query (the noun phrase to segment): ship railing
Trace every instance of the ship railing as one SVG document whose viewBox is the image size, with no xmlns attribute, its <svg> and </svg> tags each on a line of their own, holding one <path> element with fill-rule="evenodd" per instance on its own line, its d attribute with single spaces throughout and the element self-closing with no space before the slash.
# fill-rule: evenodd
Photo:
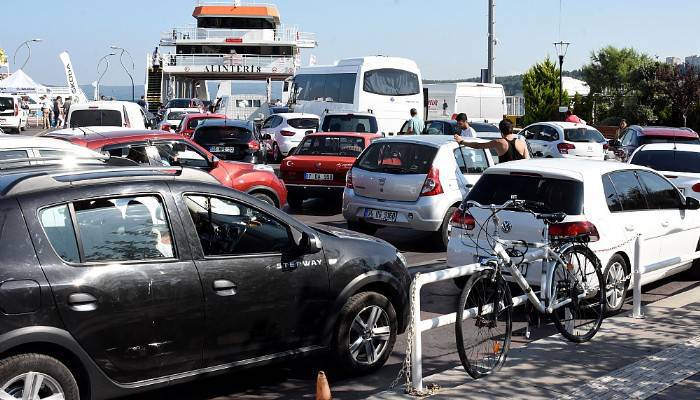
<svg viewBox="0 0 700 400">
<path fill-rule="evenodd" d="M 232 54 L 163 54 L 163 61 L 165 66 L 211 65 L 241 66 L 269 68 L 276 68 L 281 73 L 295 67 L 295 58 L 292 56 L 276 56 L 254 55 Z"/>
<path fill-rule="evenodd" d="M 251 2 L 243 2 L 235 0 L 221 1 L 196 0 L 196 6 L 222 5 L 225 5 L 239 7 L 276 7 L 273 3 Z"/>
<path fill-rule="evenodd" d="M 316 45 L 316 38 L 314 33 L 299 31 L 298 27 L 293 25 L 281 25 L 274 29 L 228 29 L 185 27 L 177 27 L 161 33 L 161 44 L 172 44 L 176 42 L 191 41 L 219 40 L 225 43 L 228 42 L 235 43 L 239 40 L 241 43 L 258 41 L 267 42 L 290 42 L 295 43 L 301 46 Z"/>
</svg>

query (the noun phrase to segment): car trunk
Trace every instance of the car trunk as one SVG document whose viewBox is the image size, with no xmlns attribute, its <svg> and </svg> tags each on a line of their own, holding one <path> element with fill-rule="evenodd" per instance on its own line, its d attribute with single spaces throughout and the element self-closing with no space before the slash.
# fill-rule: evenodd
<svg viewBox="0 0 700 400">
<path fill-rule="evenodd" d="M 605 154 L 603 143 L 604 144 L 605 140 L 602 134 L 596 130 L 591 128 L 581 127 L 579 128 L 572 128 L 564 129 L 564 137 L 567 143 L 563 143 L 562 145 L 571 144 L 575 146 L 573 149 L 569 148 L 567 153 L 576 157 L 587 158 L 603 158 Z"/>
<path fill-rule="evenodd" d="M 355 193 L 360 196 L 384 200 L 403 201 L 412 202 L 418 200 L 438 149 L 428 145 L 406 142 L 381 141 L 373 144 L 361 155 L 352 171 L 352 179 Z"/>
<path fill-rule="evenodd" d="M 284 161 L 284 167 L 282 177 L 286 183 L 297 184 L 344 186 L 347 173 L 355 161 L 355 157 L 320 156 L 316 157 L 300 156 L 292 156 Z"/>
<path fill-rule="evenodd" d="M 667 171 L 661 171 L 661 173 L 673 183 L 680 190 L 683 195 L 687 196 L 698 197 L 700 194 L 700 173 L 675 172 Z M 698 188 L 698 192 L 694 190 Z"/>
<path fill-rule="evenodd" d="M 203 147 L 221 159 L 226 160 L 241 160 L 255 152 L 251 148 L 251 143 L 255 142 L 252 132 L 246 128 L 233 126 L 214 126 L 212 127 L 201 127 L 198 129 L 194 140 Z"/>
</svg>

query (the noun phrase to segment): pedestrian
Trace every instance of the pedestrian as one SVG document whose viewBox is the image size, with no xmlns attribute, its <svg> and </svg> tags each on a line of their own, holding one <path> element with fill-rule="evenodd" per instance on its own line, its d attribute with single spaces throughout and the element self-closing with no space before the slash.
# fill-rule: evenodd
<svg viewBox="0 0 700 400">
<path fill-rule="evenodd" d="M 407 121 L 408 123 L 408 128 L 405 134 L 412 135 L 422 135 L 425 127 L 423 120 L 419 117 L 416 109 L 412 108 L 410 111 L 411 118 Z"/>
<path fill-rule="evenodd" d="M 615 136 L 615 140 L 619 140 L 619 139 L 621 135 L 628 126 L 626 119 L 622 118 L 624 119 L 621 119 L 618 125 L 618 129 L 616 131 Z"/>
<path fill-rule="evenodd" d="M 44 129 L 51 129 L 51 100 L 45 95 L 41 97 L 41 116 L 43 124 Z"/>
<path fill-rule="evenodd" d="M 443 116 L 447 116 L 447 111 L 449 107 L 447 102 L 445 98 L 443 101 L 442 108 L 442 114 Z"/>
<path fill-rule="evenodd" d="M 585 124 L 585 121 L 575 115 L 571 109 L 566 110 L 566 117 L 564 121 L 565 122 L 577 123 L 581 124 Z"/>
<path fill-rule="evenodd" d="M 137 102 L 138 105 L 145 109 L 147 109 L 147 102 L 145 100 L 145 96 L 142 95 L 138 101 Z"/>
<path fill-rule="evenodd" d="M 69 98 L 68 96 L 63 104 L 63 106 L 64 127 L 65 127 L 65 123 L 69 114 L 70 108 L 72 104 L 73 100 L 73 96 L 69 96 Z"/>
<path fill-rule="evenodd" d="M 495 149 L 498 155 L 498 162 L 500 163 L 530 158 L 527 146 L 524 140 L 518 138 L 513 132 L 513 127 L 511 122 L 504 119 L 499 124 L 499 129 L 503 137 L 486 142 L 472 142 L 468 140 L 463 136 L 458 134 L 454 135 L 455 140 L 460 144 L 471 148 L 482 149 Z"/>
<path fill-rule="evenodd" d="M 459 135 L 464 138 L 476 138 L 477 135 L 475 130 L 469 126 L 468 119 L 467 115 L 464 113 L 460 113 L 456 116 L 457 126 L 459 130 Z"/>
<path fill-rule="evenodd" d="M 53 123 L 52 127 L 57 127 L 59 126 L 59 122 L 61 118 L 63 103 L 61 96 L 57 96 L 54 100 L 53 105 Z"/>
</svg>

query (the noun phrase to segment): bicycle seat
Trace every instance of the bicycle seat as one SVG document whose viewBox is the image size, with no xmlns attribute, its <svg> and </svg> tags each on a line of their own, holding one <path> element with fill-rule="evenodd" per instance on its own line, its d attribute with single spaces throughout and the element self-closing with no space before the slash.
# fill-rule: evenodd
<svg viewBox="0 0 700 400">
<path fill-rule="evenodd" d="M 566 218 L 567 214 L 566 214 L 562 212 L 556 212 L 558 213 L 543 214 L 539 214 L 535 217 L 540 220 L 543 220 L 549 223 L 558 223 L 562 221 Z"/>
</svg>

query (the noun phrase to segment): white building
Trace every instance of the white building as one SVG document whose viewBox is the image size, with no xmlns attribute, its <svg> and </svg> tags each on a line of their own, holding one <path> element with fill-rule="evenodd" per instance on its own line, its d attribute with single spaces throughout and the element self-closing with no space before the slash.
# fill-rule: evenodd
<svg viewBox="0 0 700 400">
<path fill-rule="evenodd" d="M 693 56 L 689 56 L 685 57 L 685 64 L 691 66 L 696 67 L 700 67 L 700 56 L 696 55 L 691 55 Z"/>
<path fill-rule="evenodd" d="M 677 57 L 667 57 L 666 60 L 666 64 L 673 65 L 679 65 L 683 64 L 683 60 L 681 58 Z"/>
</svg>

